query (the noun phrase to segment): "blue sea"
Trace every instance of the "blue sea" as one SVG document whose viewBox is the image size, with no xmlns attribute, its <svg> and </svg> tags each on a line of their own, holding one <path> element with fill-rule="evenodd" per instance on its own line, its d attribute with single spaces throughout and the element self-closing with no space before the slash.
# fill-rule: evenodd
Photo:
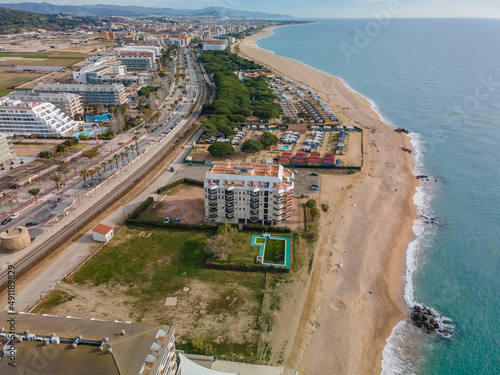
<svg viewBox="0 0 500 375">
<path fill-rule="evenodd" d="M 433 308 L 453 320 L 454 328 L 452 338 L 431 337 L 413 327 L 409 320 L 398 323 L 388 340 L 383 357 L 383 374 L 490 374 L 500 374 L 500 20 L 474 19 L 394 19 L 381 22 L 374 19 L 355 20 L 322 20 L 315 24 L 293 26 L 276 29 L 275 35 L 258 41 L 258 46 L 341 78 L 348 86 L 370 100 L 383 119 L 392 126 L 410 129 L 416 165 L 415 173 L 433 176 L 429 182 L 422 182 L 414 199 L 420 214 L 437 218 L 440 225 L 426 224 L 423 219 L 415 221 L 414 230 L 417 239 L 408 247 L 405 298 L 410 305 L 417 302 Z"/>
</svg>

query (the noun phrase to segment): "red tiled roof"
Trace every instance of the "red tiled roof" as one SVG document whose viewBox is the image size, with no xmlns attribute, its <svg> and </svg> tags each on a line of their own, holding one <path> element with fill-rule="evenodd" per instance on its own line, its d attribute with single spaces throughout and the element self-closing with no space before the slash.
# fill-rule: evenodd
<svg viewBox="0 0 500 375">
<path fill-rule="evenodd" d="M 109 226 L 102 224 L 98 224 L 97 226 L 93 228 L 92 232 L 95 232 L 104 235 L 108 234 L 109 232 L 113 230 L 113 228 Z"/>
</svg>

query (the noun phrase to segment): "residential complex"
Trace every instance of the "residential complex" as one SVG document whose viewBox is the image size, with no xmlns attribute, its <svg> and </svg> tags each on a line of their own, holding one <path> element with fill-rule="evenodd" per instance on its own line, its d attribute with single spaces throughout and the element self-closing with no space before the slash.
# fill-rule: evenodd
<svg viewBox="0 0 500 375">
<path fill-rule="evenodd" d="M 11 99 L 24 101 L 25 102 L 47 102 L 52 104 L 63 112 L 69 117 L 74 118 L 78 114 L 83 114 L 83 108 L 80 96 L 72 93 L 59 93 L 53 92 L 49 93 L 30 91 L 19 91 L 10 93 L 7 97 Z"/>
<path fill-rule="evenodd" d="M 252 164 L 228 163 L 216 162 L 205 176 L 205 212 L 207 221 L 228 222 L 261 223 L 265 225 L 284 223 L 291 218 L 294 192 L 294 174 L 280 165 Z"/>
<path fill-rule="evenodd" d="M 109 84 L 113 83 L 122 84 L 126 86 L 134 84 L 143 84 L 143 78 L 136 75 L 127 74 L 127 68 L 123 65 L 116 64 L 109 66 L 110 62 L 104 57 L 73 72 L 72 76 L 74 81 L 81 84 L 87 83 L 94 84 L 101 84 L 105 83 Z"/>
<path fill-rule="evenodd" d="M 116 59 L 120 64 L 125 66 L 130 71 L 151 71 L 155 65 L 157 57 L 161 55 L 161 48 L 159 47 L 142 45 L 144 46 L 131 46 L 116 48 L 113 52 Z"/>
<path fill-rule="evenodd" d="M 19 100 L 5 99 L 0 99 L 0 133 L 28 135 L 63 136 L 68 136 L 76 131 L 80 123 L 71 119 L 52 104 L 41 102 L 24 102 Z"/>
<path fill-rule="evenodd" d="M 8 161 L 14 157 L 16 155 L 10 149 L 10 145 L 8 141 L 8 135 L 4 133 L 0 133 L 0 166 L 5 166 L 7 161 Z"/>
<path fill-rule="evenodd" d="M 227 40 L 222 39 L 205 39 L 207 40 L 203 40 L 203 49 L 204 51 L 209 50 L 224 50 L 228 47 L 228 43 Z"/>
<path fill-rule="evenodd" d="M 9 331 L 0 330 L 0 345 L 5 356 L 0 363 L 0 374 L 36 373 L 40 375 L 67 374 L 103 374 L 174 375 L 178 373 L 178 360 L 176 356 L 174 328 L 160 324 L 150 324 L 88 319 L 49 315 L 27 314 L 21 313 L 11 314 L 1 310 L 0 315 L 3 327 L 13 316 L 15 320 L 15 339 L 11 339 L 12 325 Z M 15 352 L 15 367 L 9 366 L 11 350 Z"/>
<path fill-rule="evenodd" d="M 127 101 L 127 97 L 124 86 L 120 84 L 69 84 L 49 83 L 47 84 L 43 83 L 36 86 L 32 91 L 39 92 L 60 92 L 73 93 L 81 96 L 83 101 L 88 101 L 92 104 L 102 103 L 104 105 L 122 105 Z"/>
</svg>

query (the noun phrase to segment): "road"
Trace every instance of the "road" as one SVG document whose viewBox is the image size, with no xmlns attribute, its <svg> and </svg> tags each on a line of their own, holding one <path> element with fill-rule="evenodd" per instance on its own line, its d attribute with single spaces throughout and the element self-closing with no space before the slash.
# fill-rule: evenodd
<svg viewBox="0 0 500 375">
<path fill-rule="evenodd" d="M 187 113 L 181 112 L 190 110 L 193 103 L 184 103 L 169 120 L 163 122 L 161 127 L 156 128 L 142 138 L 139 142 L 142 153 L 137 157 L 117 170 L 111 170 L 112 175 L 104 180 L 103 184 L 89 191 L 83 190 L 84 194 L 78 200 L 80 205 L 73 214 L 63 218 L 61 222 L 56 224 L 51 224 L 51 228 L 44 226 L 45 232 L 37 237 L 36 242 L 21 252 L 14 254 L 14 258 L 10 258 L 10 262 L 4 262 L 4 266 L 9 263 L 21 267 L 33 261 L 49 248 L 50 243 L 63 238 L 61 233 L 70 234 L 77 225 L 78 221 L 82 221 L 85 217 L 89 218 L 105 203 L 125 192 L 133 181 L 140 178 L 149 165 L 153 165 L 152 161 L 158 160 L 164 156 L 170 146 L 180 133 L 185 131 L 185 126 L 189 122 L 181 118 Z M 82 190 L 79 185 L 83 184 L 82 179 L 76 179 L 67 184 L 66 189 L 77 191 Z M 187 95 L 194 95 L 195 91 L 199 91 L 197 95 L 204 95 L 204 90 L 198 90 L 198 85 L 192 83 L 187 90 Z M 199 71 L 199 66 L 194 68 L 192 58 L 189 64 L 192 68 L 191 77 L 196 77 Z M 197 103 L 198 108 L 193 114 L 192 118 L 196 119 L 200 115 L 201 103 Z M 5 282 L 6 273 L 5 266 L 0 275 L 0 282 Z M 29 214 L 35 215 L 42 209 L 36 205 Z M 167 137 L 160 134 L 169 127 L 173 128 Z M 70 268 L 79 261 L 67 262 L 62 260 Z M 55 273 L 52 273 L 45 284 L 49 286 Z M 25 215 L 13 221 L 14 224 L 26 219 Z M 159 186 L 166 183 L 160 179 Z M 33 299 L 23 297 L 27 302 Z M 124 212 L 128 207 L 122 209 L 122 217 Z M 181 165 L 177 164 L 174 168 Z"/>
</svg>

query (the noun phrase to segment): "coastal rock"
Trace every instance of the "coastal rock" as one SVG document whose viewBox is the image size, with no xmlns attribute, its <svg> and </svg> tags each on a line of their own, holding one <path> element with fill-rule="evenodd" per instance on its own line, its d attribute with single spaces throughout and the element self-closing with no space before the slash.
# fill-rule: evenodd
<svg viewBox="0 0 500 375">
<path fill-rule="evenodd" d="M 398 128 L 394 130 L 399 133 L 404 133 L 409 134 L 410 132 L 409 130 L 402 128 Z"/>
<path fill-rule="evenodd" d="M 422 328 L 427 333 L 432 335 L 436 334 L 444 338 L 448 338 L 452 336 L 453 328 L 453 322 L 448 318 L 444 318 L 435 310 L 425 306 L 419 304 L 415 304 L 412 308 L 410 315 L 410 319 L 417 328 Z"/>
<path fill-rule="evenodd" d="M 406 152 L 410 154 L 413 152 L 409 149 L 405 147 L 402 147 L 401 149 Z"/>
</svg>

